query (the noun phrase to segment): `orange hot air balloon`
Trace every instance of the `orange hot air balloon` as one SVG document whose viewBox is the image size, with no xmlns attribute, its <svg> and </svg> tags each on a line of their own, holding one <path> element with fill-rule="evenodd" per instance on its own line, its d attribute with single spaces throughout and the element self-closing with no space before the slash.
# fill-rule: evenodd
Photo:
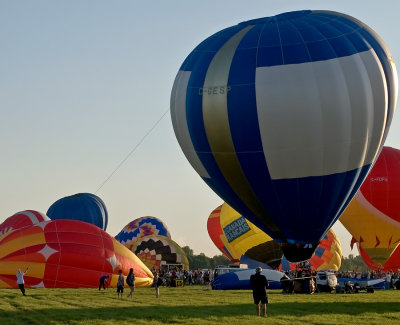
<svg viewBox="0 0 400 325">
<path fill-rule="evenodd" d="M 354 198 L 339 219 L 353 237 L 352 244 L 357 242 L 360 246 L 365 251 L 375 264 L 380 266 L 384 265 L 400 242 L 400 150 L 389 147 L 384 147 L 377 160 L 374 166 Z"/>
<path fill-rule="evenodd" d="M 10 231 L 0 238 L 0 288 L 18 288 L 15 275 L 18 268 L 22 269 L 29 267 L 25 280 L 26 287 L 67 288 L 75 288 L 80 287 L 93 288 L 97 287 L 100 276 L 107 274 L 111 276 L 110 286 L 116 286 L 119 270 L 121 269 L 126 276 L 132 267 L 136 277 L 135 283 L 139 287 L 146 287 L 151 286 L 153 276 L 150 270 L 130 251 L 98 227 L 88 223 L 74 220 L 60 220 L 41 222 L 37 224 Z"/>
</svg>

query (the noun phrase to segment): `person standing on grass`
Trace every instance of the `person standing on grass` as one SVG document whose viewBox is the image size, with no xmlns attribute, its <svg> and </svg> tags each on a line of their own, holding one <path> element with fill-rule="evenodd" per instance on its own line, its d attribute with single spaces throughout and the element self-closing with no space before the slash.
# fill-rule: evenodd
<svg viewBox="0 0 400 325">
<path fill-rule="evenodd" d="M 24 297 L 25 296 L 26 296 L 25 292 L 24 281 L 24 276 L 26 273 L 28 269 L 28 266 L 23 273 L 19 268 L 17 271 L 16 278 L 17 276 L 17 283 Z"/>
<path fill-rule="evenodd" d="M 159 287 L 161 284 L 162 280 L 157 271 L 154 273 L 154 277 L 153 282 L 156 294 L 156 298 L 159 298 Z"/>
<path fill-rule="evenodd" d="M 123 274 L 122 275 L 122 270 L 119 270 L 119 275 L 117 283 L 117 289 L 118 299 L 120 296 L 122 300 L 123 295 L 124 287 L 125 280 Z"/>
<path fill-rule="evenodd" d="M 135 276 L 133 271 L 133 267 L 132 269 L 131 267 L 128 275 L 126 279 L 126 282 L 130 288 L 131 291 L 127 297 L 132 297 L 133 293 L 135 289 Z"/>
<path fill-rule="evenodd" d="M 266 306 L 268 303 L 268 299 L 266 291 L 266 289 L 269 285 L 267 278 L 263 275 L 261 274 L 262 270 L 262 268 L 261 267 L 257 267 L 256 272 L 255 274 L 251 275 L 250 280 L 253 290 L 253 295 L 254 303 L 256 306 L 256 311 L 258 316 L 260 316 L 260 301 L 263 306 L 263 316 L 266 316 Z"/>
<path fill-rule="evenodd" d="M 102 286 L 105 291 L 106 289 L 106 283 L 108 287 L 108 283 L 109 284 L 108 280 L 110 276 L 108 275 L 102 275 L 104 276 L 100 277 L 99 282 L 99 290 L 100 292 Z"/>
</svg>

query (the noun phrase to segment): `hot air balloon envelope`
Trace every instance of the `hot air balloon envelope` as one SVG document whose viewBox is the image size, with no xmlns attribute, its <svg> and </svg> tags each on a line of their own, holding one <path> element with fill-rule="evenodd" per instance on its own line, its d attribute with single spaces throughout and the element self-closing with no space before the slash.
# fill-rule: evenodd
<svg viewBox="0 0 400 325">
<path fill-rule="evenodd" d="M 337 12 L 307 10 L 247 21 L 219 31 L 198 45 L 183 63 L 176 77 L 171 95 L 171 116 L 176 136 L 185 155 L 199 175 L 222 199 L 273 238 L 283 244 L 284 253 L 292 262 L 310 258 L 320 240 L 341 214 L 358 189 L 375 160 L 385 138 L 395 109 L 397 92 L 397 77 L 392 57 L 383 41 L 366 25 L 354 18 Z"/>
<path fill-rule="evenodd" d="M 400 150 L 389 147 L 384 147 L 371 171 L 354 198 L 339 219 L 354 238 L 353 242 L 357 242 L 374 262 L 378 265 L 384 265 L 400 242 Z"/>
<path fill-rule="evenodd" d="M 135 254 L 149 269 L 153 269 L 160 270 L 162 265 L 175 264 L 181 264 L 185 270 L 189 270 L 189 263 L 186 255 L 182 248 L 175 242 L 168 237 L 162 236 L 153 235 L 151 236 L 146 236 L 141 238 L 135 242 L 131 249 Z"/>
<path fill-rule="evenodd" d="M 238 262 L 243 254 L 252 259 L 267 264 L 274 269 L 279 266 L 282 255 L 282 251 L 279 246 L 272 238 L 236 211 L 226 203 L 224 203 L 210 214 L 207 225 L 208 232 L 211 238 L 218 248 L 234 262 Z"/>
<path fill-rule="evenodd" d="M 158 218 L 150 216 L 138 218 L 129 223 L 123 228 L 119 234 L 115 236 L 115 239 L 130 249 L 134 245 L 137 240 L 146 236 L 157 235 L 164 236 L 170 238 L 172 237 L 168 228 L 164 222 Z"/>
<path fill-rule="evenodd" d="M 79 220 L 93 224 L 106 231 L 108 220 L 108 213 L 104 202 L 96 195 L 88 193 L 80 193 L 70 196 L 68 196 L 58 200 L 51 205 L 47 212 L 47 214 L 51 220 L 66 219 Z"/>
<path fill-rule="evenodd" d="M 81 287 L 94 288 L 98 287 L 100 277 L 107 274 L 111 276 L 111 285 L 116 287 L 118 276 L 118 271 L 122 270 L 124 275 L 128 275 L 130 267 L 134 269 L 135 277 L 135 284 L 140 287 L 148 287 L 152 285 L 153 276 L 149 269 L 130 251 L 101 229 L 88 223 L 74 220 L 56 220 L 43 222 L 12 231 L 0 238 L 0 288 L 18 288 L 15 275 L 18 268 L 22 269 L 29 267 L 25 280 L 27 287 L 66 288 L 74 288 Z"/>
</svg>

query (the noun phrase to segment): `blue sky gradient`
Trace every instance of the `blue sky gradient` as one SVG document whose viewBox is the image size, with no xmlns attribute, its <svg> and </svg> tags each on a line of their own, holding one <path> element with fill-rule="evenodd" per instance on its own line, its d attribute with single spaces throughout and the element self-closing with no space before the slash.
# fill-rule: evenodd
<svg viewBox="0 0 400 325">
<path fill-rule="evenodd" d="M 400 62 L 400 47 L 398 34 L 400 1 L 242 1 L 234 0 L 208 1 L 117 1 L 1 0 L 0 5 L 0 117 L 0 222 L 19 210 L 34 209 L 45 212 L 52 203 L 61 197 L 81 192 L 94 192 L 151 127 L 169 108 L 170 93 L 175 76 L 184 59 L 199 42 L 219 30 L 249 19 L 274 15 L 282 12 L 305 9 L 321 9 L 339 11 L 356 17 L 374 29 L 385 41 L 392 53 L 395 62 Z M 148 215 L 159 217 L 167 223 L 173 239 L 182 245 L 188 244 L 197 253 L 203 252 L 211 256 L 219 253 L 209 238 L 206 228 L 207 217 L 222 201 L 206 185 L 189 165 L 176 140 L 168 113 L 156 128 L 120 169 L 98 193 L 108 207 L 109 215 L 108 232 L 114 236 L 131 220 Z M 400 116 L 396 112 L 386 144 L 400 149 Z M 350 252 L 350 236 L 341 225 L 334 228 L 341 239 L 345 256 Z"/>
</svg>

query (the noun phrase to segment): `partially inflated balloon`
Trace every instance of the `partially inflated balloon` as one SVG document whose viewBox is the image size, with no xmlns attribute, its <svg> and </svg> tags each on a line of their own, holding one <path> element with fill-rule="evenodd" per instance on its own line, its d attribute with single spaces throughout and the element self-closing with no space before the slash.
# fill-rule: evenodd
<svg viewBox="0 0 400 325">
<path fill-rule="evenodd" d="M 204 41 L 186 58 L 176 77 L 171 96 L 171 115 L 175 133 L 182 149 L 188 160 L 203 179 L 222 199 L 260 228 L 282 244 L 287 258 L 296 261 L 310 258 L 319 242 L 337 219 L 355 194 L 375 160 L 385 138 L 395 109 L 397 94 L 397 77 L 392 57 L 383 41 L 366 25 L 352 17 L 331 11 L 300 11 L 247 21 L 220 31 Z"/>
<path fill-rule="evenodd" d="M 323 270 L 339 270 L 341 265 L 342 253 L 340 240 L 333 231 L 334 230 L 329 230 L 328 232 L 321 241 L 312 257 L 307 261 L 311 267 L 311 269 L 316 271 Z M 295 270 L 299 263 L 290 263 L 287 259 L 283 258 L 282 263 L 280 268 L 284 270 Z"/>
<path fill-rule="evenodd" d="M 135 277 L 135 284 L 140 287 L 146 287 L 151 286 L 153 276 L 149 269 L 130 251 L 102 230 L 95 226 L 84 222 L 73 220 L 57 220 L 55 221 L 48 221 L 25 227 L 9 232 L 0 238 L 0 288 L 17 288 L 16 279 L 17 268 L 23 270 L 27 267 L 30 267 L 24 278 L 27 287 L 66 288 L 72 288 L 83 287 L 94 288 L 98 286 L 100 277 L 107 274 L 111 276 L 111 285 L 116 286 L 120 268 L 124 275 L 128 275 L 130 267 L 134 269 Z"/>
<path fill-rule="evenodd" d="M 171 239 L 171 235 L 169 230 L 164 222 L 158 218 L 150 216 L 146 216 L 134 220 L 125 226 L 118 235 L 115 236 L 115 239 L 130 249 L 134 245 L 136 241 L 143 237 L 147 236 L 156 235 L 165 236 Z"/>
<path fill-rule="evenodd" d="M 384 147 L 374 166 L 358 192 L 340 218 L 341 223 L 343 224 L 353 237 L 353 243 L 356 242 L 363 248 L 371 259 L 378 265 L 384 265 L 400 242 L 400 150 L 389 147 Z"/>
<path fill-rule="evenodd" d="M 108 220 L 108 213 L 104 202 L 96 195 L 89 193 L 80 193 L 74 195 L 68 196 L 58 200 L 51 205 L 47 212 L 47 214 L 51 220 L 66 219 L 79 220 L 93 224 L 106 231 Z"/>
<path fill-rule="evenodd" d="M 207 228 L 209 235 L 211 239 L 215 245 L 232 263 L 239 264 L 240 260 L 242 254 L 235 249 L 228 241 L 222 229 L 220 220 L 220 216 L 222 205 L 216 208 L 210 215 L 207 221 Z"/>
<path fill-rule="evenodd" d="M 6 219 L 4 222 L 0 224 L 0 236 L 12 230 L 18 229 L 27 226 L 31 225 L 36 224 L 43 221 L 49 221 L 50 219 L 44 214 L 40 212 L 33 210 L 26 210 L 24 211 L 18 212 Z"/>
<path fill-rule="evenodd" d="M 314 254 L 309 261 L 311 265 L 314 270 L 328 270 L 326 269 L 335 270 L 339 270 L 341 265 L 342 253 L 341 244 L 339 239 L 333 231 L 334 230 L 329 230 L 328 232 L 321 241 Z"/>
<path fill-rule="evenodd" d="M 169 238 L 164 236 L 152 235 L 154 236 L 146 236 L 137 240 L 131 249 L 135 254 L 148 268 L 157 270 L 161 269 L 161 265 L 174 264 L 182 264 L 183 268 L 187 270 L 189 269 L 189 263 L 186 255 L 182 248 L 175 242 Z"/>
<path fill-rule="evenodd" d="M 268 235 L 245 218 L 226 203 L 225 203 L 213 211 L 209 217 L 207 226 L 210 237 L 221 251 L 229 253 L 228 258 L 231 256 L 236 260 L 240 260 L 242 254 L 252 259 L 269 265 L 273 268 L 279 266 L 282 252 L 278 244 Z"/>
</svg>

